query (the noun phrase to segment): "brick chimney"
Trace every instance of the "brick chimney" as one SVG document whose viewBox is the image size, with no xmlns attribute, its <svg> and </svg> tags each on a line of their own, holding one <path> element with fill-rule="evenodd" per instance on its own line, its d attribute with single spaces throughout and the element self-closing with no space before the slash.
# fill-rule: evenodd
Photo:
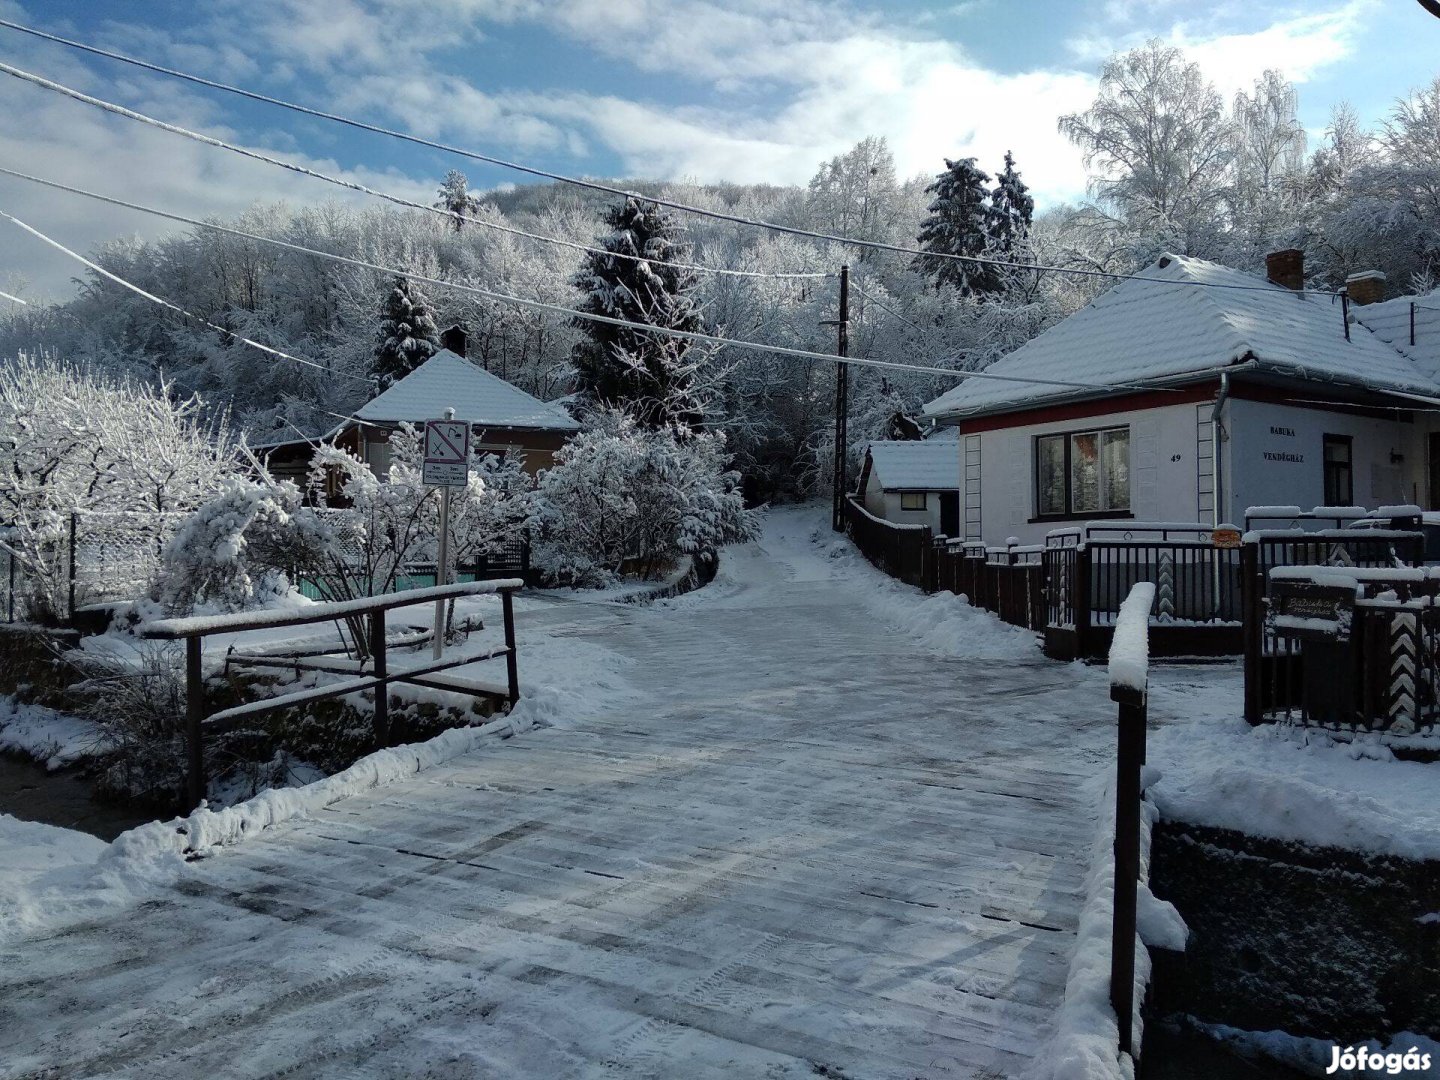
<svg viewBox="0 0 1440 1080">
<path fill-rule="evenodd" d="M 1363 306 L 1381 301 L 1384 297 L 1386 276 L 1383 272 L 1372 270 L 1349 275 L 1346 280 L 1346 290 L 1352 303 Z"/>
<path fill-rule="evenodd" d="M 441 333 L 440 340 L 442 348 L 449 350 L 462 358 L 466 357 L 468 335 L 462 326 L 457 324 L 450 327 Z"/>
<path fill-rule="evenodd" d="M 1295 291 L 1302 291 L 1304 287 L 1304 254 L 1302 250 L 1292 248 L 1266 254 L 1267 277 L 1270 282 Z"/>
</svg>

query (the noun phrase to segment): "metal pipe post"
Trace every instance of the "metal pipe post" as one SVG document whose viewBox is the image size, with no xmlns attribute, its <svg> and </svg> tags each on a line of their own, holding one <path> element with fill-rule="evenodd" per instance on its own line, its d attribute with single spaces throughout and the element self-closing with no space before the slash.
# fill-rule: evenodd
<svg viewBox="0 0 1440 1080">
<path fill-rule="evenodd" d="M 387 674 L 385 611 L 377 608 L 370 616 L 370 649 L 374 675 L 383 679 Z M 388 684 L 383 683 L 375 688 L 373 730 L 376 747 L 382 748 L 388 745 L 390 736 L 388 713 Z"/>
<path fill-rule="evenodd" d="M 202 637 L 186 638 L 186 732 L 188 756 L 187 795 L 187 811 L 196 809 L 205 798 L 206 784 L 203 749 L 203 724 L 206 711 L 202 659 Z"/>
<path fill-rule="evenodd" d="M 506 659 L 509 703 L 512 710 L 519 700 L 518 669 L 516 650 L 516 639 L 513 609 L 513 596 L 511 590 L 507 589 L 501 593 L 505 643 L 507 650 Z"/>
</svg>

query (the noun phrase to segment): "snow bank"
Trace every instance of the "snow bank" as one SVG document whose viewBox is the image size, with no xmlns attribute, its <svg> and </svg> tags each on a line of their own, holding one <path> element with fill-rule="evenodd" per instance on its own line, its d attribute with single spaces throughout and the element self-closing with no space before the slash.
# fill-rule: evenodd
<svg viewBox="0 0 1440 1080">
<path fill-rule="evenodd" d="M 1417 859 L 1440 859 L 1440 805 L 1435 764 L 1397 759 L 1379 733 L 1342 734 L 1273 724 L 1250 726 L 1241 719 L 1242 675 L 1237 665 L 1212 670 L 1157 667 L 1151 674 L 1151 717 L 1161 725 L 1150 739 L 1149 760 L 1163 769 L 1164 777 L 1150 792 L 1166 818 L 1314 845 Z"/>
<path fill-rule="evenodd" d="M 45 764 L 51 770 L 62 768 L 94 753 L 100 742 L 101 730 L 95 723 L 52 710 L 43 706 L 21 701 L 13 695 L 2 695 L 0 699 L 0 750 L 16 753 Z"/>
<path fill-rule="evenodd" d="M 1226 1044 L 1244 1058 L 1264 1058 L 1287 1065 L 1304 1075 L 1324 1076 L 1332 1063 L 1335 1041 L 1294 1035 L 1281 1031 L 1248 1031 L 1223 1025 L 1196 1023 L 1196 1028 L 1216 1040 Z M 1339 1044 L 1341 1049 L 1365 1047 L 1373 1053 L 1404 1055 L 1412 1050 L 1421 1055 L 1430 1054 L 1431 1064 L 1428 1069 L 1405 1069 L 1402 1076 L 1409 1078 L 1440 1077 L 1440 1044 L 1432 1038 L 1412 1032 L 1399 1032 L 1385 1044 L 1375 1039 Z M 1387 1072 L 1370 1070 L 1372 1076 L 1394 1075 Z M 1358 1075 L 1347 1071 L 1343 1076 Z"/>
<path fill-rule="evenodd" d="M 1115 823 L 1113 772 L 1106 783 L 1098 777 L 1089 781 L 1087 793 L 1098 799 L 1101 809 L 1086 884 L 1086 894 L 1064 994 L 1051 1038 L 1044 1044 L 1025 1073 L 1026 1080 L 1135 1080 L 1134 1061 L 1118 1052 L 1118 1022 L 1110 1001 L 1111 946 L 1115 887 L 1114 841 Z M 1174 906 L 1153 896 L 1147 886 L 1152 824 L 1160 816 L 1148 797 L 1141 805 L 1141 881 L 1138 892 L 1137 923 L 1141 940 L 1147 945 L 1183 950 L 1189 932 Z M 1137 943 L 1132 1041 L 1139 1046 L 1144 1032 L 1140 1012 L 1151 969 L 1148 951 Z M 1146 767 L 1146 781 L 1159 777 L 1155 769 Z"/>
</svg>

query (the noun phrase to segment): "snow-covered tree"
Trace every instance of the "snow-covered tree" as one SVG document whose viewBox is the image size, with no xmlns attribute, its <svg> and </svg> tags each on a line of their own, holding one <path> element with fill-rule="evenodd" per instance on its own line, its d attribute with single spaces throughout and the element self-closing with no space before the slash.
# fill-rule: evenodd
<svg viewBox="0 0 1440 1080">
<path fill-rule="evenodd" d="M 377 344 L 371 369 L 376 381 L 377 393 L 381 392 L 431 358 L 439 350 L 439 336 L 429 302 L 421 292 L 406 278 L 397 278 L 384 304 L 382 323 L 377 336 Z"/>
<path fill-rule="evenodd" d="M 1035 204 L 1027 186 L 1016 169 L 1012 154 L 1007 150 L 1004 159 L 1004 170 L 998 175 L 996 186 L 991 190 L 987 218 L 987 228 L 990 250 L 1001 258 L 1012 259 L 1024 250 L 1024 245 L 1033 223 Z"/>
<path fill-rule="evenodd" d="M 588 255 L 573 283 L 584 295 L 578 310 L 644 325 L 687 332 L 704 330 L 696 294 L 697 284 L 694 272 L 674 265 L 689 259 L 677 222 L 656 204 L 630 197 L 605 217 L 612 231 L 598 242 L 605 252 Z M 571 352 L 579 391 L 593 403 L 622 410 L 647 427 L 698 426 L 704 417 L 704 405 L 696 394 L 696 376 L 702 352 L 686 340 L 589 320 L 576 320 L 583 335 Z"/>
<path fill-rule="evenodd" d="M 964 296 L 981 296 L 1001 290 L 1001 281 L 993 266 L 943 256 L 964 256 L 987 257 L 990 247 L 989 175 L 977 167 L 974 158 L 954 160 L 946 158 L 946 167 L 925 190 L 933 196 L 928 216 L 922 224 L 917 240 L 920 248 L 935 255 L 914 257 L 914 268 L 940 285 L 951 285 Z"/>
<path fill-rule="evenodd" d="M 1082 150 L 1087 167 L 1094 169 L 1090 179 L 1091 191 L 1104 208 L 1112 209 L 1130 229 L 1145 233 L 1180 254 L 1210 255 L 1223 235 L 1222 220 L 1229 193 L 1234 131 L 1219 94 L 1197 64 L 1186 60 L 1181 51 L 1156 39 L 1136 49 L 1110 57 L 1102 69 L 1099 94 L 1087 111 L 1060 117 L 1058 129 Z"/>
<path fill-rule="evenodd" d="M 0 518 L 9 526 L 3 541 L 23 572 L 30 618 L 48 621 L 61 617 L 68 603 L 68 543 L 71 514 L 83 522 L 82 542 L 133 546 L 137 561 L 155 557 L 154 539 L 163 533 L 163 514 L 193 510 L 218 490 L 223 480 L 239 470 L 239 447 L 223 412 L 208 414 L 198 397 L 180 397 L 167 384 L 155 387 L 54 360 L 23 354 L 0 368 Z"/>
<path fill-rule="evenodd" d="M 591 427 L 565 445 L 557 455 L 556 464 L 541 475 L 537 493 L 537 566 L 556 580 L 585 585 L 601 584 L 613 579 L 627 562 L 643 576 L 652 577 L 683 555 L 702 557 L 726 544 L 751 538 L 756 528 L 751 514 L 744 509 L 737 474 L 727 469 L 724 436 L 715 432 L 686 435 L 643 427 L 626 414 L 608 411 L 597 414 Z"/>
<path fill-rule="evenodd" d="M 437 198 L 433 205 L 453 215 L 453 225 L 456 232 L 460 231 L 464 224 L 464 216 L 469 216 L 475 213 L 479 206 L 479 200 L 468 192 L 468 180 L 463 172 L 451 169 L 445 176 L 437 193 Z"/>
<path fill-rule="evenodd" d="M 841 236 L 881 242 L 895 242 L 903 238 L 897 230 L 903 210 L 903 201 L 897 182 L 893 155 L 885 138 L 872 136 L 864 138 L 849 151 L 822 163 L 808 184 L 805 224 L 820 231 Z M 873 252 L 862 251 L 858 259 L 863 262 L 874 258 Z"/>
</svg>

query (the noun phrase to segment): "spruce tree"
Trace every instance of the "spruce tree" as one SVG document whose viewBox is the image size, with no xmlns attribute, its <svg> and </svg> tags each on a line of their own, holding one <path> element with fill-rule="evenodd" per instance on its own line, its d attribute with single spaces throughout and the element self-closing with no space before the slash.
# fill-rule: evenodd
<svg viewBox="0 0 1440 1080">
<path fill-rule="evenodd" d="M 946 168 L 925 191 L 934 196 L 917 238 L 921 248 L 936 255 L 918 255 L 912 264 L 916 270 L 933 278 L 938 286 L 948 284 L 964 295 L 981 297 L 1001 291 L 1004 287 L 995 268 L 985 264 L 940 257 L 945 255 L 986 256 L 989 249 L 989 175 L 977 167 L 974 157 L 955 161 L 946 158 Z"/>
<path fill-rule="evenodd" d="M 428 300 L 405 278 L 397 278 L 383 306 L 383 320 L 377 336 L 377 345 L 371 371 L 376 380 L 378 394 L 430 359 L 439 349 L 437 329 Z"/>
<path fill-rule="evenodd" d="M 990 195 L 989 220 L 988 230 L 991 250 L 999 257 L 1010 258 L 1022 249 L 1033 221 L 1034 201 L 1020 175 L 1015 169 L 1013 155 L 1007 151 L 1004 158 L 1005 167 Z"/>
<path fill-rule="evenodd" d="M 606 214 L 611 233 L 597 242 L 603 251 L 588 255 L 572 283 L 585 294 L 578 307 L 580 311 L 673 330 L 699 332 L 704 329 L 695 298 L 695 273 L 673 265 L 687 256 L 677 223 L 656 204 L 632 197 Z M 571 353 L 580 393 L 595 404 L 618 408 L 645 426 L 656 429 L 674 425 L 698 427 L 703 413 L 693 388 L 698 352 L 688 341 L 604 323 L 576 319 L 574 324 L 585 333 Z"/>
</svg>

